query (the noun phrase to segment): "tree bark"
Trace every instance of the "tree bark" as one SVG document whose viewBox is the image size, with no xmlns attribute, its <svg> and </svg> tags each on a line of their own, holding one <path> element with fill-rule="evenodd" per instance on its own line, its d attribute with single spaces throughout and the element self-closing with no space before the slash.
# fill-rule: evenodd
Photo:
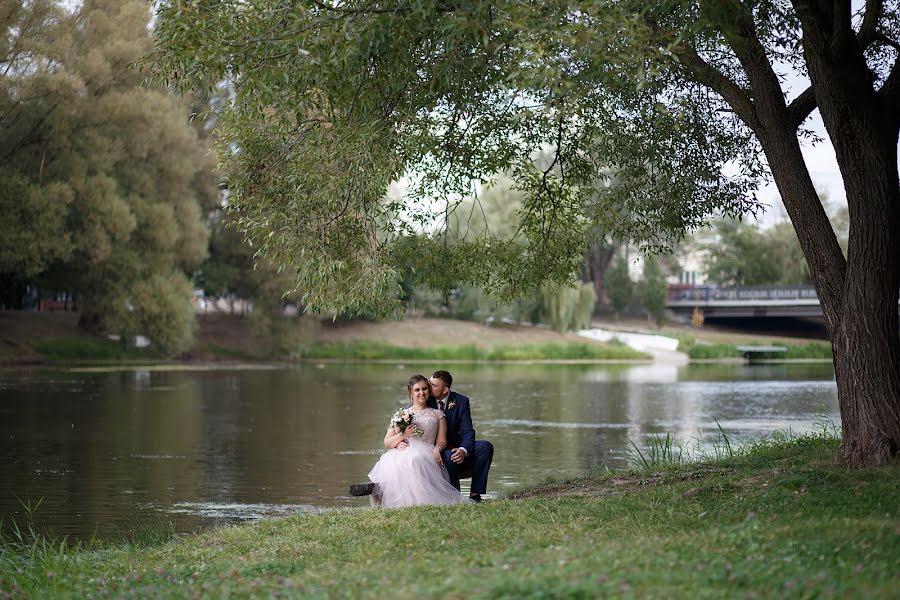
<svg viewBox="0 0 900 600">
<path fill-rule="evenodd" d="M 900 284 L 900 256 L 898 252 L 898 232 L 900 228 L 900 190 L 898 186 L 896 140 L 885 139 L 875 115 L 869 115 L 868 123 L 851 120 L 838 123 L 834 115 L 825 122 L 832 122 L 830 133 L 845 184 L 851 217 L 847 272 L 844 283 L 844 298 L 840 325 L 832 334 L 843 429 L 841 460 L 847 464 L 860 465 L 885 464 L 894 458 L 900 448 L 900 337 L 898 333 L 898 288 Z"/>
<path fill-rule="evenodd" d="M 91 309 L 92 304 L 89 299 L 84 298 L 78 322 L 78 327 L 83 330 L 87 331 L 91 333 L 100 334 L 104 332 L 104 327 L 102 317 L 100 313 Z"/>
<path fill-rule="evenodd" d="M 880 9 L 876 2 L 865 15 L 868 22 L 859 36 L 850 27 L 849 5 L 818 1 L 796 3 L 804 34 L 804 54 L 821 117 L 833 146 L 846 191 L 851 224 L 845 276 L 842 280 L 842 303 L 828 308 L 835 368 L 843 430 L 839 461 L 853 465 L 879 465 L 894 460 L 900 448 L 900 336 L 898 332 L 898 289 L 900 282 L 900 187 L 897 165 L 897 121 L 893 110 L 876 91 L 863 51 L 868 29 L 875 32 Z"/>
<path fill-rule="evenodd" d="M 588 273 L 593 285 L 597 299 L 597 306 L 603 305 L 607 305 L 609 301 L 605 293 L 603 278 L 615 252 L 615 246 L 599 241 L 591 245 L 587 253 L 587 261 Z"/>
</svg>

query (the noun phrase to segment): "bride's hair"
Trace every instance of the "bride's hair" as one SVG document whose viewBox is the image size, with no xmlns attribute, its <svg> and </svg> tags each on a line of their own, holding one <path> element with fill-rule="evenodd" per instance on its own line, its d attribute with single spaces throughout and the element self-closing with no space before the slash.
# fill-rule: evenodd
<svg viewBox="0 0 900 600">
<path fill-rule="evenodd" d="M 429 385 L 429 394 L 428 399 L 426 403 L 427 407 L 432 408 L 437 408 L 437 403 L 433 396 L 431 395 L 430 390 L 430 383 L 428 379 L 424 376 L 420 374 L 416 374 L 409 378 L 407 385 L 408 394 L 411 396 L 411 392 L 414 385 L 419 382 L 424 382 Z"/>
</svg>

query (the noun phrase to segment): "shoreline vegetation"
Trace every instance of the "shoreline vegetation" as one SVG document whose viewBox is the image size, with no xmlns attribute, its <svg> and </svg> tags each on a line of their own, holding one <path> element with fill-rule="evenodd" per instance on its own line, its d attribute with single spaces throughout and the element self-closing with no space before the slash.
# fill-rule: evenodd
<svg viewBox="0 0 900 600">
<path fill-rule="evenodd" d="M 777 436 L 750 445 L 692 463 L 663 452 L 634 470 L 558 476 L 475 506 L 425 507 L 392 510 L 348 509 L 266 520 L 179 537 L 163 527 L 117 545 L 52 542 L 32 532 L 6 536 L 0 546 L 0 589 L 15 597 L 385 597 L 448 597 L 598 596 L 653 597 L 893 597 L 900 582 L 900 470 L 895 466 L 852 470 L 834 465 L 838 442 L 833 432 L 799 437 Z"/>
<path fill-rule="evenodd" d="M 347 343 L 315 344 L 303 351 L 302 358 L 315 359 L 388 360 L 423 360 L 485 362 L 547 360 L 563 361 L 582 360 L 647 360 L 651 358 L 648 354 L 634 350 L 620 342 L 605 343 L 581 342 L 530 344 L 518 346 L 502 345 L 491 347 L 479 347 L 473 344 L 427 348 L 414 348 L 402 347 L 371 341 L 358 341 Z"/>
<path fill-rule="evenodd" d="M 410 319 L 392 322 L 319 323 L 309 319 L 291 319 L 261 328 L 249 317 L 226 315 L 209 315 L 197 317 L 194 344 L 190 350 L 175 357 L 165 357 L 150 349 L 126 348 L 117 342 L 78 330 L 76 314 L 67 313 L 0 312 L 0 365 L 88 364 L 258 362 L 347 361 L 445 361 L 449 363 L 474 362 L 627 362 L 652 360 L 651 355 L 631 348 L 615 340 L 605 343 L 588 340 L 572 333 L 560 334 L 544 328 L 483 324 L 449 319 Z M 787 351 L 769 359 L 781 362 L 831 359 L 831 348 L 828 342 L 735 333 L 672 327 L 655 330 L 633 324 L 601 323 L 600 327 L 673 337 L 679 340 L 678 350 L 695 362 L 742 360 L 738 345 L 778 345 L 786 347 Z"/>
</svg>

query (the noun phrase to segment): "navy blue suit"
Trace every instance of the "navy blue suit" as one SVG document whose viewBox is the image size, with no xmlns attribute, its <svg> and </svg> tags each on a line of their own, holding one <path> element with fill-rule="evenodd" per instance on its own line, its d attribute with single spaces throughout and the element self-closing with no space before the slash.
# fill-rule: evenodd
<svg viewBox="0 0 900 600">
<path fill-rule="evenodd" d="M 443 459 L 452 483 L 459 490 L 461 478 L 472 477 L 470 494 L 486 494 L 487 480 L 493 454 L 493 445 L 485 440 L 476 440 L 471 415 L 469 398 L 452 390 L 445 400 L 446 404 L 444 408 L 447 428 L 447 439 L 448 447 L 443 452 Z M 465 448 L 468 454 L 462 464 L 456 464 L 450 458 L 453 448 Z"/>
</svg>

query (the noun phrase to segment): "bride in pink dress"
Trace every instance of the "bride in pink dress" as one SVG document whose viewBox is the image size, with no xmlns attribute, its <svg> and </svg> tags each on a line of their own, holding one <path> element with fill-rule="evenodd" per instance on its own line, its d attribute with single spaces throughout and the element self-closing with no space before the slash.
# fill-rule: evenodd
<svg viewBox="0 0 900 600">
<path fill-rule="evenodd" d="M 403 432 L 389 426 L 384 438 L 384 445 L 388 449 L 367 475 L 375 485 L 372 495 L 372 505 L 386 508 L 428 504 L 469 503 L 451 483 L 441 456 L 441 450 L 447 446 L 445 414 L 436 408 L 431 398 L 429 381 L 423 375 L 414 375 L 408 382 L 408 392 L 412 405 L 409 410 L 414 414 L 414 423 Z M 417 430 L 422 432 L 422 436 L 417 436 Z"/>
</svg>

